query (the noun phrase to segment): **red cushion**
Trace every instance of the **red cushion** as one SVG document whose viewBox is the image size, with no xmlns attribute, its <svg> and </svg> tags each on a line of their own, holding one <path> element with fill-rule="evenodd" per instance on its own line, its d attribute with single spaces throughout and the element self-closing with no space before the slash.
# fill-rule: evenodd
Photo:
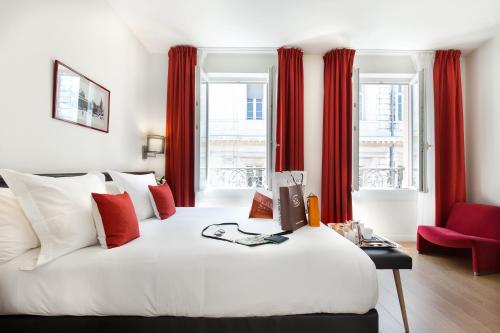
<svg viewBox="0 0 500 333">
<path fill-rule="evenodd" d="M 176 209 L 174 200 L 173 195 L 169 186 L 166 182 L 162 185 L 156 186 L 149 185 L 150 194 L 151 200 L 154 210 L 156 217 L 162 220 L 166 219 L 171 216 L 176 212 Z"/>
<path fill-rule="evenodd" d="M 491 239 L 468 235 L 463 234 L 446 228 L 430 226 L 418 226 L 418 230 L 417 233 L 423 237 L 428 241 L 435 244 L 447 247 L 462 248 L 471 248 L 474 244 L 481 243 L 488 244 L 492 246 L 500 247 L 500 242 L 495 240 Z"/>
<path fill-rule="evenodd" d="M 114 195 L 110 194 L 102 194 L 92 193 L 93 203 L 93 215 L 97 231 L 100 244 L 106 248 L 112 248 L 120 246 L 140 236 L 139 230 L 138 221 L 133 204 L 128 193 Z"/>
<path fill-rule="evenodd" d="M 446 228 L 464 234 L 484 238 L 494 239 L 500 242 L 500 207 L 491 205 L 464 203 L 456 203 L 453 207 L 446 224 Z"/>
</svg>

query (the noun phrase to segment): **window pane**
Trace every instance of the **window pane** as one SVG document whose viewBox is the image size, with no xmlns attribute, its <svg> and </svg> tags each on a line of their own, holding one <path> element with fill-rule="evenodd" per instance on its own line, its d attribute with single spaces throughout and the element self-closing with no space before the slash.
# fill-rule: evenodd
<svg viewBox="0 0 500 333">
<path fill-rule="evenodd" d="M 400 188 L 408 186 L 409 141 L 408 136 L 408 106 L 403 103 L 408 100 L 408 84 L 360 84 L 360 96 L 363 100 L 360 104 L 359 161 L 359 173 L 360 187 L 367 188 Z"/>
<path fill-rule="evenodd" d="M 398 116 L 397 119 L 398 121 L 402 121 L 403 117 L 403 98 L 402 94 L 398 94 L 397 111 Z"/>
<path fill-rule="evenodd" d="M 253 99 L 249 98 L 247 98 L 247 117 L 246 115 L 247 120 L 253 120 L 253 110 L 254 106 Z"/>
<path fill-rule="evenodd" d="M 266 84 L 218 83 L 211 83 L 209 91 L 209 117 L 208 148 L 209 152 L 207 188 L 258 188 L 266 186 L 267 148 L 267 133 L 266 122 L 260 121 L 247 121 L 255 118 L 253 114 L 257 114 L 257 104 L 260 104 L 260 113 L 263 118 L 266 111 L 265 100 Z M 261 103 L 257 103 L 257 99 L 249 96 L 248 85 L 258 88 L 263 94 L 259 99 Z"/>
<path fill-rule="evenodd" d="M 256 99 L 256 119 L 258 120 L 262 120 L 262 99 Z"/>
</svg>

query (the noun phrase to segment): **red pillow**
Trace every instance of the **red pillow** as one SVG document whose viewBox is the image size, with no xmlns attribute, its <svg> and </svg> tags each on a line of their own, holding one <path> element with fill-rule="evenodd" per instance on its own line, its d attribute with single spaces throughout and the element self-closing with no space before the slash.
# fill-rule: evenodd
<svg viewBox="0 0 500 333">
<path fill-rule="evenodd" d="M 163 185 L 155 186 L 149 185 L 150 195 L 151 200 L 152 204 L 156 217 L 162 220 L 166 219 L 174 214 L 176 210 L 174 199 L 170 188 L 168 184 L 164 183 Z"/>
<path fill-rule="evenodd" d="M 118 247 L 140 236 L 138 222 L 133 204 L 128 193 L 114 195 L 110 194 L 102 194 L 92 193 L 92 212 L 98 235 L 99 242 L 103 248 L 111 248 Z"/>
</svg>

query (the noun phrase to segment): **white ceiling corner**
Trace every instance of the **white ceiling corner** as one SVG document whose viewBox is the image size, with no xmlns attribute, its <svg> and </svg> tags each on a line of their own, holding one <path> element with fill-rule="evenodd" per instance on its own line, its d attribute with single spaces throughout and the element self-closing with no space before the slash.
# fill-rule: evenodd
<svg viewBox="0 0 500 333">
<path fill-rule="evenodd" d="M 499 31 L 500 25 L 500 0 L 358 0 L 354 1 L 336 0 L 184 0 L 107 0 L 113 9 L 151 53 L 165 53 L 172 45 L 185 44 L 201 47 L 222 48 L 248 47 L 259 48 L 289 46 L 301 47 L 306 53 L 322 53 L 334 47 L 350 47 L 358 49 L 397 50 L 419 50 L 443 48 L 460 48 L 466 52 L 472 50 Z"/>
</svg>

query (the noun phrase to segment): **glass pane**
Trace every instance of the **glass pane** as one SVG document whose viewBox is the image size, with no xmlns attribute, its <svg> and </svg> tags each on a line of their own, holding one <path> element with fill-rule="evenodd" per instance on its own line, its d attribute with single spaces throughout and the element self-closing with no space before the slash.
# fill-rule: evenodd
<svg viewBox="0 0 500 333">
<path fill-rule="evenodd" d="M 397 110 L 398 110 L 397 114 L 398 114 L 397 120 L 402 121 L 403 117 L 403 98 L 402 94 L 398 94 Z"/>
<path fill-rule="evenodd" d="M 360 104 L 359 159 L 359 180 L 361 188 L 401 188 L 408 187 L 409 144 L 408 135 L 409 108 L 406 104 L 409 88 L 407 84 L 360 84 L 360 96 L 363 100 Z"/>
<path fill-rule="evenodd" d="M 207 188 L 260 188 L 266 186 L 267 164 L 267 139 L 266 122 L 248 121 L 254 118 L 254 108 L 257 117 L 257 105 L 260 104 L 260 114 L 263 119 L 266 109 L 266 102 L 267 84 L 251 84 L 254 94 L 257 94 L 256 89 L 260 89 L 261 97 L 258 104 L 255 98 L 248 97 L 248 84 L 240 83 L 212 83 L 209 87 L 209 134 L 208 183 Z"/>
<path fill-rule="evenodd" d="M 256 118 L 257 120 L 261 120 L 263 119 L 262 114 L 262 99 L 256 99 Z"/>
<path fill-rule="evenodd" d="M 246 115 L 247 120 L 253 120 L 253 110 L 254 106 L 253 99 L 249 98 L 247 98 L 247 117 Z"/>
</svg>

